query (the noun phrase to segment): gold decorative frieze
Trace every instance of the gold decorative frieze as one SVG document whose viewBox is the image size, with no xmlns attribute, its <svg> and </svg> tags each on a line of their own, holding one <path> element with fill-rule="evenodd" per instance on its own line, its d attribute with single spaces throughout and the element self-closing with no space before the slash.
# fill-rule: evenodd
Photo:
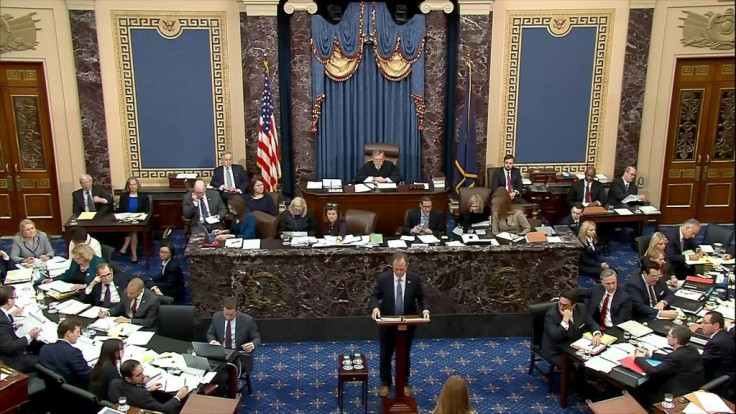
<svg viewBox="0 0 736 414">
<path fill-rule="evenodd" d="M 454 4 L 450 1 L 437 1 L 427 0 L 429 1 L 424 1 L 419 5 L 421 13 L 427 14 L 433 11 L 441 11 L 446 14 L 450 14 L 454 9 Z"/>
<path fill-rule="evenodd" d="M 37 74 L 36 70 L 30 69 L 6 69 L 6 78 L 10 81 L 21 81 L 25 80 L 29 81 L 33 81 L 37 80 Z"/>
<path fill-rule="evenodd" d="M 157 28 L 158 33 L 163 37 L 169 39 L 174 39 L 178 37 L 182 32 L 182 26 L 178 18 L 174 17 L 162 17 L 159 21 Z"/>
<path fill-rule="evenodd" d="M 681 42 L 684 46 L 688 46 L 704 48 L 709 48 L 713 50 L 727 50 L 734 49 L 734 8 L 729 8 L 723 13 L 718 13 L 710 11 L 702 15 L 691 11 L 683 11 L 686 16 L 682 18 L 682 37 Z"/>
<path fill-rule="evenodd" d="M 284 11 L 288 14 L 292 14 L 298 11 L 305 11 L 311 14 L 315 14 L 317 11 L 317 5 L 315 2 L 306 0 L 293 0 L 287 1 L 284 5 Z"/>
<path fill-rule="evenodd" d="M 547 27 L 548 32 L 553 36 L 558 37 L 563 37 L 569 33 L 572 27 L 569 16 L 553 16 L 550 20 Z"/>
<path fill-rule="evenodd" d="M 33 12 L 17 18 L 7 13 L 0 16 L 0 54 L 15 51 L 34 50 L 39 43 L 35 32 L 42 29 L 36 27 L 36 23 L 41 21 L 32 17 L 37 13 Z"/>
<path fill-rule="evenodd" d="M 710 66 L 706 64 L 707 65 L 683 65 L 681 68 L 681 74 L 683 77 L 688 76 L 708 76 Z"/>
</svg>

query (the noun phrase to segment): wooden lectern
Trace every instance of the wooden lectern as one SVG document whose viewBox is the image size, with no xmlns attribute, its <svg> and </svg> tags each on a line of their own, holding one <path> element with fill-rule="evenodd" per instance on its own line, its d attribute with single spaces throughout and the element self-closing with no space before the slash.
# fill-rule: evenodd
<svg viewBox="0 0 736 414">
<path fill-rule="evenodd" d="M 382 319 L 376 320 L 378 326 L 383 328 L 396 326 L 398 330 L 396 340 L 395 359 L 396 357 L 395 370 L 395 378 L 394 385 L 395 397 L 383 397 L 383 413 L 417 413 L 417 407 L 414 398 L 404 395 L 404 390 L 406 383 L 406 366 L 407 362 L 405 356 L 408 350 L 406 333 L 409 325 L 419 325 L 429 323 L 430 319 L 424 319 L 422 316 L 410 315 L 404 316 L 383 316 Z"/>
</svg>

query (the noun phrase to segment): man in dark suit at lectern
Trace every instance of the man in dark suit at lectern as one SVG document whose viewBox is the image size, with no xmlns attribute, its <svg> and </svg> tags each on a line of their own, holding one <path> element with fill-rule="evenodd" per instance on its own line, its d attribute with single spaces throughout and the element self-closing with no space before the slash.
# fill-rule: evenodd
<svg viewBox="0 0 736 414">
<path fill-rule="evenodd" d="M 382 315 L 417 315 L 417 300 L 421 309 L 424 319 L 429 319 L 429 305 L 423 293 L 420 276 L 416 273 L 408 272 L 408 259 L 404 253 L 396 253 L 392 260 L 392 271 L 379 273 L 370 298 L 371 316 L 374 320 L 380 319 Z M 383 327 L 379 329 L 380 341 L 380 373 L 381 383 L 380 396 L 387 397 L 392 380 L 391 369 L 391 359 L 396 347 L 397 327 Z M 410 325 L 407 330 L 406 365 L 406 372 L 407 384 L 410 374 L 410 351 L 413 338 L 416 327 Z M 404 391 L 404 395 L 410 396 L 410 387 L 406 385 Z"/>
</svg>

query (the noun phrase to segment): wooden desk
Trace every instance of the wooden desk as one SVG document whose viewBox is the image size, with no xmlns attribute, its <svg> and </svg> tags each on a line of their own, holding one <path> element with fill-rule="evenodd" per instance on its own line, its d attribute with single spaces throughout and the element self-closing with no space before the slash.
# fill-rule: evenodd
<svg viewBox="0 0 736 414">
<path fill-rule="evenodd" d="M 624 392 L 624 395 L 597 402 L 592 402 L 588 401 L 588 406 L 591 412 L 595 414 L 617 414 L 621 413 L 640 414 L 645 414 L 648 412 L 629 394 Z"/>
<path fill-rule="evenodd" d="M 19 407 L 29 401 L 28 392 L 28 376 L 5 365 L 0 363 L 0 366 L 3 371 L 13 371 L 6 379 L 0 382 L 0 414 L 21 412 Z"/>
<path fill-rule="evenodd" d="M 428 196 L 432 201 L 433 207 L 443 212 L 443 228 L 446 221 L 446 213 L 448 201 L 446 190 L 405 191 L 391 190 L 375 192 L 355 193 L 346 188 L 346 192 L 329 192 L 325 190 L 310 190 L 302 189 L 302 194 L 306 201 L 309 209 L 314 215 L 318 223 L 318 226 L 321 230 L 322 217 L 327 203 L 335 203 L 339 204 L 340 211 L 344 213 L 348 209 L 357 209 L 375 212 L 378 216 L 375 232 L 387 235 L 393 235 L 399 227 L 403 226 L 406 209 L 418 207 L 421 197 Z"/>
<path fill-rule="evenodd" d="M 152 220 L 152 214 L 148 215 L 145 220 L 138 222 L 117 222 L 113 214 L 106 214 L 102 215 L 96 215 L 92 220 L 76 220 L 77 215 L 72 215 L 68 221 L 64 224 L 64 235 L 68 244 L 71 240 L 71 231 L 73 227 L 82 227 L 89 233 L 119 233 L 142 232 L 146 267 L 149 268 L 149 257 L 153 255 L 153 235 L 151 230 Z"/>
<path fill-rule="evenodd" d="M 690 401 L 683 397 L 675 397 L 673 400 L 674 408 L 668 409 L 663 408 L 661 402 L 652 405 L 654 409 L 654 414 L 673 414 L 682 413 L 685 408 L 690 402 Z M 736 411 L 735 404 L 727 400 L 723 399 L 726 404 L 732 411 Z"/>
<path fill-rule="evenodd" d="M 358 354 L 354 355 L 338 355 L 338 400 L 340 412 L 343 413 L 343 404 L 344 382 L 361 382 L 361 399 L 362 403 L 365 407 L 365 413 L 367 414 L 368 410 L 367 406 L 368 394 L 368 374 L 367 361 L 364 354 Z M 355 361 L 360 361 L 360 364 L 354 364 Z M 361 369 L 355 369 L 357 365 Z M 350 370 L 345 368 L 350 366 Z"/>
<path fill-rule="evenodd" d="M 241 399 L 240 397 L 234 398 L 226 398 L 194 394 L 189 396 L 180 413 L 183 414 L 237 414 L 240 407 Z"/>
<path fill-rule="evenodd" d="M 581 219 L 581 221 L 588 220 L 595 222 L 596 224 L 607 223 L 639 223 L 643 224 L 650 221 L 654 221 L 655 232 L 659 230 L 659 224 L 658 220 L 662 213 L 648 215 L 641 213 L 636 213 L 634 207 L 626 207 L 634 214 L 628 215 L 620 215 L 614 211 L 615 212 L 608 212 L 604 214 L 594 214 L 584 215 Z"/>
</svg>

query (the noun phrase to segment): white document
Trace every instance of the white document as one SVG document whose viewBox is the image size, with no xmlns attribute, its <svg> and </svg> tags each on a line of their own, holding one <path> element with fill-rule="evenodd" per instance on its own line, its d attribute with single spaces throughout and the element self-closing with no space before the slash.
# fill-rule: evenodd
<svg viewBox="0 0 736 414">
<path fill-rule="evenodd" d="M 129 323 L 122 323 L 114 326 L 111 332 L 111 337 L 119 328 L 118 336 L 128 336 L 142 328 L 142 326 Z"/>
<path fill-rule="evenodd" d="M 220 222 L 220 220 L 215 216 L 209 216 L 205 218 L 205 221 L 209 224 L 215 224 Z"/>
<path fill-rule="evenodd" d="M 699 291 L 687 289 L 679 289 L 676 293 L 675 291 L 675 296 L 696 301 L 698 301 L 702 300 L 705 295 L 704 293 Z"/>
<path fill-rule="evenodd" d="M 245 239 L 242 244 L 242 248 L 245 250 L 256 249 L 260 249 L 261 247 L 261 239 Z"/>
<path fill-rule="evenodd" d="M 12 284 L 30 282 L 33 276 L 33 269 L 30 267 L 22 267 L 13 270 L 9 270 L 6 275 L 5 284 Z"/>
<path fill-rule="evenodd" d="M 480 241 L 479 240 L 479 238 L 477 234 L 464 234 L 461 236 L 462 238 L 463 243 L 476 242 Z"/>
<path fill-rule="evenodd" d="M 129 344 L 141 346 L 146 346 L 156 332 L 152 332 L 142 331 L 138 330 L 129 334 L 125 342 Z"/>
<path fill-rule="evenodd" d="M 532 181 L 530 179 L 526 178 L 522 178 L 522 184 L 525 185 L 531 185 L 532 183 Z"/>
<path fill-rule="evenodd" d="M 615 367 L 620 364 L 617 362 L 613 362 L 609 360 L 605 359 L 600 356 L 596 356 L 586 361 L 584 365 L 588 368 L 601 372 L 609 373 Z"/>
<path fill-rule="evenodd" d="M 372 189 L 364 184 L 363 184 L 360 183 L 355 185 L 355 192 L 358 193 L 370 192 L 371 190 Z"/>
<path fill-rule="evenodd" d="M 713 254 L 714 252 L 714 250 L 712 246 L 710 245 L 702 244 L 700 245 L 701 251 L 702 251 L 709 254 Z"/>
<path fill-rule="evenodd" d="M 402 235 L 401 238 L 401 240 L 408 241 L 415 241 L 415 236 L 413 235 Z"/>
<path fill-rule="evenodd" d="M 82 353 L 85 361 L 89 362 L 99 358 L 101 352 L 102 344 L 101 342 L 97 342 L 88 338 L 80 336 L 75 344 L 71 345 L 83 352 Z"/>
<path fill-rule="evenodd" d="M 422 243 L 414 243 L 408 248 L 413 249 L 419 249 L 428 248 L 429 246 L 429 245 Z"/>
<path fill-rule="evenodd" d="M 134 359 L 138 361 L 143 361 L 143 355 L 146 351 L 146 349 L 142 347 L 134 345 L 124 345 L 124 354 L 123 361 L 129 359 Z"/>
<path fill-rule="evenodd" d="M 348 244 L 357 243 L 355 242 L 359 242 L 363 239 L 359 236 L 356 236 L 349 234 L 345 236 L 342 242 L 343 245 Z"/>
<path fill-rule="evenodd" d="M 186 368 L 186 364 L 182 354 L 174 353 L 167 352 L 152 360 L 150 364 L 163 368 L 175 368 L 182 369 Z"/>
<path fill-rule="evenodd" d="M 186 386 L 191 390 L 192 390 L 196 389 L 199 384 L 202 383 L 202 376 L 189 374 L 189 373 L 182 372 L 180 376 L 185 383 Z"/>
<path fill-rule="evenodd" d="M 601 344 L 597 346 L 592 346 L 592 341 L 582 336 L 581 338 L 569 345 L 575 348 L 588 350 L 592 352 L 597 352 L 601 350 L 601 349 L 605 349 L 605 345 Z"/>
<path fill-rule="evenodd" d="M 94 329 L 100 331 L 107 332 L 115 325 L 114 321 L 114 317 L 108 317 L 104 318 L 100 318 L 88 326 L 89 328 Z"/>
<path fill-rule="evenodd" d="M 164 392 L 176 392 L 180 389 L 185 386 L 185 380 L 181 376 L 177 376 L 169 374 L 165 374 L 165 385 L 163 389 Z"/>
<path fill-rule="evenodd" d="M 445 246 L 448 247 L 462 247 L 466 246 L 461 242 L 456 240 L 452 241 L 450 241 L 445 243 Z"/>
<path fill-rule="evenodd" d="M 609 180 L 607 176 L 601 173 L 598 173 L 595 178 L 600 182 L 603 183 L 607 183 Z"/>
<path fill-rule="evenodd" d="M 615 348 L 620 350 L 626 353 L 627 356 L 631 353 L 635 351 L 636 347 L 629 343 L 618 343 L 611 345 L 610 349 L 611 348 Z"/>
<path fill-rule="evenodd" d="M 734 413 L 723 401 L 718 395 L 708 392 L 699 390 L 694 393 L 700 402 L 704 410 L 708 412 L 729 413 Z"/>
<path fill-rule="evenodd" d="M 109 311 L 108 309 L 101 307 L 93 306 L 78 315 L 79 316 L 85 318 L 93 319 L 97 319 L 99 317 L 99 313 L 102 311 Z"/>
<path fill-rule="evenodd" d="M 308 181 L 307 184 L 307 189 L 322 189 L 322 182 L 320 181 Z"/>
<path fill-rule="evenodd" d="M 628 332 L 632 335 L 636 337 L 644 336 L 653 332 L 651 328 L 647 327 L 636 321 L 630 320 L 618 325 L 618 327 Z"/>
<path fill-rule="evenodd" d="M 429 183 L 415 182 L 414 181 L 413 185 L 423 185 L 425 190 L 428 190 L 429 188 Z"/>
<path fill-rule="evenodd" d="M 691 402 L 683 409 L 682 413 L 685 414 L 708 414 L 708 413 L 695 404 Z"/>
<path fill-rule="evenodd" d="M 562 239 L 558 236 L 548 236 L 547 239 L 548 243 L 561 243 L 562 241 Z"/>
<path fill-rule="evenodd" d="M 228 248 L 238 248 L 238 249 L 242 248 L 243 243 L 243 239 L 241 238 L 231 238 L 225 240 L 225 247 Z"/>
<path fill-rule="evenodd" d="M 475 234 L 481 235 L 485 235 L 486 233 L 486 229 L 475 228 L 474 231 Z"/>
<path fill-rule="evenodd" d="M 16 324 L 17 328 L 15 331 L 17 336 L 20 337 L 24 336 L 32 329 L 36 327 L 40 327 L 46 322 L 46 318 L 42 316 L 41 317 L 34 315 L 36 314 L 30 313 L 22 322 L 20 321 Z"/>
<path fill-rule="evenodd" d="M 438 238 L 433 235 L 420 235 L 416 237 L 418 237 L 420 241 L 427 244 L 432 243 L 439 243 L 440 241 Z"/>
<path fill-rule="evenodd" d="M 388 247 L 391 248 L 404 248 L 408 247 L 406 242 L 403 240 L 400 239 L 396 240 L 388 240 Z"/>
<path fill-rule="evenodd" d="M 41 330 L 39 334 L 36 339 L 39 341 L 46 343 L 55 343 L 58 338 L 57 329 L 58 331 L 58 324 L 49 321 L 47 319 L 41 327 Z"/>
<path fill-rule="evenodd" d="M 57 305 L 57 310 L 61 313 L 71 315 L 76 315 L 80 313 L 90 307 L 90 305 L 81 302 L 75 299 L 70 299 Z"/>
<path fill-rule="evenodd" d="M 464 233 L 464 232 L 463 228 L 458 226 L 453 229 L 452 233 L 458 236 L 462 236 Z"/>
<path fill-rule="evenodd" d="M 629 353 L 618 347 L 614 347 L 612 346 L 599 356 L 611 362 L 619 363 L 617 362 L 629 356 Z"/>
<path fill-rule="evenodd" d="M 523 236 L 518 236 L 507 232 L 504 232 L 497 234 L 496 237 L 515 242 L 517 242 L 525 239 L 525 237 Z"/>
<path fill-rule="evenodd" d="M 657 335 L 653 333 L 639 338 L 640 342 L 646 342 L 658 348 L 656 349 L 661 349 L 669 346 L 667 338 L 662 336 Z"/>
<path fill-rule="evenodd" d="M 68 270 L 71 264 L 71 259 L 67 259 L 59 258 L 62 260 L 53 260 L 57 258 L 47 261 L 47 269 L 50 274 L 57 272 L 60 274 Z"/>
<path fill-rule="evenodd" d="M 36 293 L 32 282 L 25 283 L 14 284 L 15 292 L 19 298 L 16 301 L 16 305 L 19 304 L 19 300 L 22 298 L 29 298 L 35 301 Z M 7 285 L 7 278 L 6 283 Z"/>
<path fill-rule="evenodd" d="M 377 188 L 380 189 L 396 189 L 397 187 L 396 183 L 390 182 L 387 182 L 383 183 L 377 183 Z"/>
<path fill-rule="evenodd" d="M 53 290 L 60 293 L 67 293 L 75 291 L 74 284 L 58 280 L 56 280 L 49 283 L 38 285 L 39 289 L 46 291 Z"/>
<path fill-rule="evenodd" d="M 633 215 L 633 214 L 629 209 L 625 208 L 617 208 L 613 210 L 617 213 L 617 214 L 622 216 L 629 215 Z"/>
<path fill-rule="evenodd" d="M 486 228 L 490 227 L 491 224 L 490 221 L 486 220 L 487 221 L 482 221 L 471 225 L 472 228 Z"/>
<path fill-rule="evenodd" d="M 197 175 L 196 173 L 178 173 L 175 178 L 178 179 L 196 179 Z"/>
<path fill-rule="evenodd" d="M 650 206 L 641 206 L 640 209 L 644 214 L 649 215 L 654 215 L 661 214 L 661 213 L 656 207 Z"/>
<path fill-rule="evenodd" d="M 630 195 L 629 195 L 622 200 L 622 203 L 628 203 L 640 201 L 637 195 L 632 195 L 634 194 Z"/>
</svg>

